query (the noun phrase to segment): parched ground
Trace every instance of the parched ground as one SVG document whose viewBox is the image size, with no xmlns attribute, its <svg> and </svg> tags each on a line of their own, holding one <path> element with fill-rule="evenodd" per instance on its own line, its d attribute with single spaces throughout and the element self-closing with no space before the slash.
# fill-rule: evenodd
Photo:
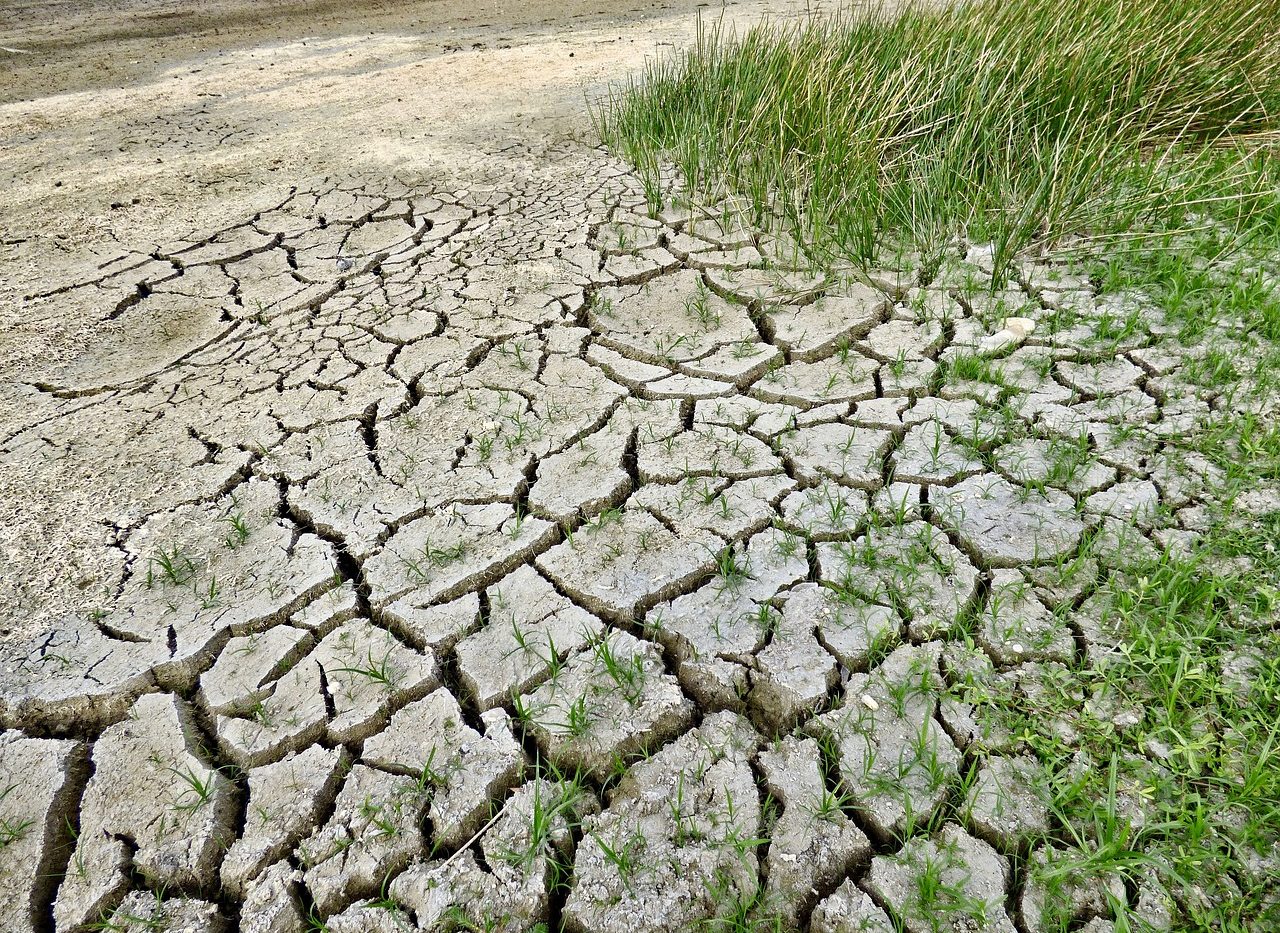
<svg viewBox="0 0 1280 933">
<path fill-rule="evenodd" d="M 1180 376 L 1187 359 L 1159 308 L 1139 296 L 1097 297 L 1087 280 L 1054 263 L 1029 264 L 1008 291 L 985 294 L 990 256 L 961 243 L 939 273 L 809 274 L 786 239 L 755 229 L 732 202 L 649 214 L 641 182 L 590 143 L 582 92 L 692 32 L 687 8 L 564 23 L 533 4 L 488 27 L 483 3 L 353 12 L 298 7 L 284 20 L 235 19 L 194 58 L 182 46 L 216 17 L 138 36 L 85 16 L 60 51 L 48 30 L 64 5 L 35 7 L 0 44 L 33 50 L 2 59 L 25 89 L 0 108 L 4 174 L 0 362 L 0 929 L 11 930 L 361 931 L 454 929 L 685 930 L 754 916 L 813 931 L 1109 929 L 1117 899 L 1164 926 L 1171 907 L 1160 887 L 1091 876 L 1062 885 L 1037 765 L 1003 717 L 1008 698 L 1052 712 L 1067 742 L 1075 725 L 1059 700 L 1065 671 L 1102 663 L 1118 644 L 1104 621 L 1106 572 L 1119 561 L 1188 538 L 1207 521 L 1199 499 L 1215 468 L 1165 444 L 1209 414 L 1215 395 Z M 53 75 L 42 54 L 84 71 Z"/>
</svg>

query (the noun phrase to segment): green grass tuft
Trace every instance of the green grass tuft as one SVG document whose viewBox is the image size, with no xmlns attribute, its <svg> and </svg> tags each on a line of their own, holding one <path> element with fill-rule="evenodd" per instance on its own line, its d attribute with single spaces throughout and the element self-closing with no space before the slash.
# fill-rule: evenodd
<svg viewBox="0 0 1280 933">
<path fill-rule="evenodd" d="M 1209 217 L 1245 236 L 1260 225 L 1273 232 L 1280 221 L 1275 148 L 1280 107 L 1280 0 L 975 0 L 937 8 L 913 2 L 784 24 L 766 23 L 737 36 L 720 25 L 701 27 L 695 48 L 650 65 L 645 75 L 609 95 L 596 117 L 603 140 L 637 168 L 654 198 L 661 164 L 678 165 L 693 199 L 728 188 L 748 197 L 759 222 L 780 218 L 808 244 L 817 263 L 841 257 L 873 262 L 887 251 L 933 254 L 957 236 L 994 244 L 998 270 L 1029 245 L 1075 236 L 1100 237 L 1192 225 Z"/>
</svg>

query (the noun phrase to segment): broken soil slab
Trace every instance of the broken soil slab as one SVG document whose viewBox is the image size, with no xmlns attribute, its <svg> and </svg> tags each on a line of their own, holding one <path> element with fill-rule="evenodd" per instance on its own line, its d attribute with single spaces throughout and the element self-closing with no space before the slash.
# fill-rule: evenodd
<svg viewBox="0 0 1280 933">
<path fill-rule="evenodd" d="M 244 830 L 223 859 L 220 876 L 223 886 L 234 894 L 243 894 L 267 866 L 285 856 L 317 823 L 333 800 L 350 760 L 344 750 L 311 746 L 276 763 L 251 769 L 248 774 L 248 793 Z"/>
<path fill-rule="evenodd" d="M 896 855 L 875 857 L 865 883 L 869 891 L 889 905 L 909 933 L 960 933 L 975 929 L 1014 933 L 1016 929 L 1004 909 L 1010 872 L 1008 861 L 983 842 L 967 835 L 953 824 L 947 824 L 935 838 L 917 838 L 910 840 Z"/>
<path fill-rule="evenodd" d="M 759 739 L 745 722 L 730 712 L 708 716 L 701 726 L 630 769 L 599 816 L 587 819 L 574 862 L 574 880 L 563 913 L 566 928 L 577 933 L 615 933 L 680 929 L 725 917 L 738 904 L 751 902 L 759 885 L 754 841 L 760 832 L 760 804 L 749 761 Z"/>
<path fill-rule="evenodd" d="M 551 887 L 556 876 L 555 863 L 571 855 L 572 827 L 599 808 L 593 796 L 572 785 L 539 778 L 516 789 L 474 847 L 463 850 L 453 857 L 434 861 L 416 861 L 390 883 L 388 892 L 392 901 L 413 911 L 422 929 L 436 929 L 456 923 L 497 930 L 526 930 L 547 919 Z M 337 928 L 363 933 L 369 926 L 342 927 Z"/>
<path fill-rule="evenodd" d="M 110 912 L 128 894 L 135 871 L 154 885 L 198 890 L 213 884 L 219 862 L 234 837 L 235 788 L 224 775 L 205 760 L 197 744 L 200 733 L 188 704 L 170 695 L 154 694 L 139 698 L 124 721 L 107 729 L 93 747 L 93 772 L 83 795 L 77 840 L 68 873 L 59 888 L 53 912 L 58 929 L 72 930 Z"/>
<path fill-rule="evenodd" d="M 520 702 L 521 715 L 548 759 L 563 769 L 581 768 L 602 780 L 619 762 L 662 745 L 688 728 L 694 714 L 693 704 L 684 697 L 675 678 L 666 672 L 657 647 L 621 632 L 605 632 L 583 651 L 569 658 L 561 670 Z"/>
<path fill-rule="evenodd" d="M 459 505 L 406 524 L 389 539 L 384 549 L 364 565 L 375 603 L 384 606 L 411 592 L 425 602 L 445 602 L 497 579 L 551 544 L 557 535 L 556 527 L 541 519 L 517 515 L 512 506 L 502 503 L 475 506 Z"/>
<path fill-rule="evenodd" d="M 674 596 L 710 574 L 715 564 L 715 556 L 725 546 L 721 538 L 709 532 L 695 531 L 685 535 L 676 535 L 644 509 L 626 508 L 616 512 L 601 513 L 596 520 L 580 528 L 572 537 L 536 558 L 538 568 L 589 610 L 604 617 L 624 621 L 633 619 L 638 610 Z"/>
<path fill-rule="evenodd" d="M 1013 486 L 1001 478 L 974 476 L 950 488 L 935 491 L 929 498 L 940 520 L 955 531 L 975 557 L 989 567 L 1011 567 L 1048 563 L 1069 555 L 1078 543 L 1084 528 L 1068 495 L 1053 489 L 1037 491 Z"/>
<path fill-rule="evenodd" d="M 843 810 L 843 799 L 825 786 L 817 740 L 788 736 L 761 752 L 758 758 L 770 795 L 782 805 L 782 812 L 773 827 L 765 863 L 766 895 L 789 925 L 795 925 L 816 900 L 816 890 L 829 889 L 859 863 L 865 862 L 871 855 L 871 843 Z"/>
<path fill-rule="evenodd" d="M 363 619 L 354 619 L 333 630 L 304 658 L 271 687 L 270 695 L 239 717 L 217 716 L 215 726 L 223 752 L 245 768 L 274 761 L 323 737 L 335 742 L 359 741 L 378 731 L 395 709 L 439 686 L 439 668 L 433 656 L 419 653 Z"/>
<path fill-rule="evenodd" d="M 329 821 L 300 843 L 295 853 L 303 869 L 305 883 L 322 915 L 333 913 L 356 898 L 374 896 L 387 876 L 400 870 L 425 849 L 419 826 L 429 797 L 415 778 L 390 775 L 359 764 L 352 767 L 338 795 Z"/>
<path fill-rule="evenodd" d="M 518 783 L 526 761 L 523 749 L 512 733 L 510 720 L 503 710 L 492 710 L 483 715 L 483 735 L 463 722 L 463 713 L 453 695 L 442 688 L 394 713 L 386 729 L 364 742 L 361 761 L 377 768 L 420 778 L 431 798 L 429 813 L 435 845 L 446 850 L 460 846 L 488 816 L 490 805 Z"/>
<path fill-rule="evenodd" d="M 78 791 L 85 777 L 85 747 L 70 740 L 32 739 L 11 731 L 0 733 L 0 853 L 0 926 L 15 933 L 34 933 L 45 928 L 47 904 L 52 900 L 60 857 L 65 857 L 65 818 L 76 807 Z"/>
<path fill-rule="evenodd" d="M 942 686 L 937 671 L 938 643 L 921 646 L 904 646 L 894 651 L 871 674 L 853 674 L 846 687 L 846 705 L 816 717 L 805 730 L 819 737 L 828 736 L 838 750 L 839 770 L 846 789 L 879 843 L 887 843 L 928 820 L 948 797 L 952 784 L 958 779 L 959 751 L 933 718 Z"/>
<path fill-rule="evenodd" d="M 602 626 L 600 620 L 557 593 L 550 583 L 532 567 L 524 565 L 487 590 L 489 611 L 487 623 L 456 645 L 460 681 L 481 710 L 487 710 L 535 687 L 571 653 L 579 651 L 601 634 Z"/>
</svg>

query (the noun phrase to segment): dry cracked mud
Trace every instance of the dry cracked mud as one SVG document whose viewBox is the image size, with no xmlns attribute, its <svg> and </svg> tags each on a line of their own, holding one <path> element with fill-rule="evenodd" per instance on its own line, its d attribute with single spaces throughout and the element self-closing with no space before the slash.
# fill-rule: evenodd
<svg viewBox="0 0 1280 933">
<path fill-rule="evenodd" d="M 1161 889 L 1085 878 L 1063 898 L 1038 880 L 1057 859 L 1046 795 L 1024 741 L 1004 727 L 991 696 L 1055 691 L 1062 666 L 1101 664 L 1115 647 L 1098 607 L 1107 568 L 1127 553 L 1197 532 L 1212 468 L 1164 444 L 1211 413 L 1213 394 L 1177 379 L 1187 361 L 1158 308 L 1136 295 L 1121 337 L 1115 304 L 1053 262 L 1028 263 L 1001 305 L 975 299 L 965 285 L 989 272 L 984 250 L 959 244 L 936 276 L 909 267 L 814 276 L 786 237 L 754 225 L 733 201 L 684 206 L 670 177 L 665 209 L 651 213 L 642 183 L 601 149 L 564 140 L 506 151 L 468 185 L 337 176 L 297 183 L 219 225 L 93 258 L 92 272 L 29 282 L 24 308 L 109 322 L 109 343 L 6 383 L 0 449 L 10 519 L 6 602 L 0 627 L 0 927 L 15 931 L 154 930 L 278 932 L 457 929 L 680 930 L 752 914 L 811 931 L 972 930 L 1108 929 L 1116 898 L 1168 919 Z M 1013 313 L 1038 324 L 1024 343 L 996 338 Z M 56 513 L 58 555 L 34 541 Z"/>
</svg>

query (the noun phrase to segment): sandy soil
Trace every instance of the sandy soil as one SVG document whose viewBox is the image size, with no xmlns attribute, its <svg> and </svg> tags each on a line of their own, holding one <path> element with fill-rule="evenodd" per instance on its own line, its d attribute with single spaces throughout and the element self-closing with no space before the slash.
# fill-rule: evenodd
<svg viewBox="0 0 1280 933">
<path fill-rule="evenodd" d="M 37 381 L 50 365 L 92 351 L 100 316 L 37 298 L 85 276 L 126 249 L 147 252 L 194 229 L 212 228 L 308 178 L 329 174 L 457 181 L 458 186 L 519 168 L 499 167 L 515 154 L 524 158 L 567 136 L 590 137 L 585 101 L 665 47 L 690 41 L 697 14 L 742 17 L 803 12 L 805 3 L 733 2 L 722 8 L 693 0 L 564 0 L 511 3 L 491 0 L 432 0 L 428 2 L 286 2 L 138 0 L 107 4 L 62 0 L 18 0 L 0 12 L 0 291 L 0 368 L 10 380 Z"/>
</svg>

